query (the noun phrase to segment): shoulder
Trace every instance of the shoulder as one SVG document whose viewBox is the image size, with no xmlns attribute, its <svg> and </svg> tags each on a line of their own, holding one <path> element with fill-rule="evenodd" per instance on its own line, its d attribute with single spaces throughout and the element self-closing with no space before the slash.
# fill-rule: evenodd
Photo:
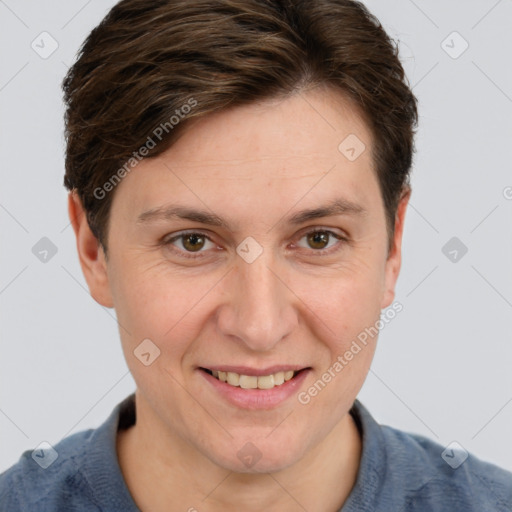
<svg viewBox="0 0 512 512">
<path fill-rule="evenodd" d="M 344 511 L 368 510 L 414 512 L 512 512 L 512 473 L 480 459 L 469 453 L 459 443 L 450 443 L 447 447 L 426 437 L 377 423 L 365 407 L 356 399 L 351 412 L 362 436 L 362 454 L 358 478 Z"/>
<path fill-rule="evenodd" d="M 30 510 L 32 512 L 55 511 L 76 512 L 101 510 L 130 512 L 138 510 L 124 481 L 117 457 L 116 442 L 118 428 L 127 428 L 135 422 L 134 393 L 126 398 L 115 407 L 108 418 L 98 428 L 85 430 L 66 437 L 54 446 L 40 446 L 33 450 L 28 450 L 23 453 L 17 463 L 0 475 L 0 512 L 14 512 Z"/>
<path fill-rule="evenodd" d="M 16 463 L 0 475 L 0 512 L 24 510 L 38 511 L 49 510 L 64 510 L 79 495 L 86 497 L 90 491 L 88 484 L 81 470 L 82 462 L 94 430 L 90 429 L 72 435 L 64 439 L 52 447 L 43 447 L 39 449 L 25 451 Z M 90 501 L 88 510 L 95 510 Z"/>
<path fill-rule="evenodd" d="M 480 511 L 512 512 L 512 473 L 490 463 L 484 461 L 469 453 L 459 443 L 451 443 L 446 447 L 432 440 L 420 435 L 404 432 L 388 426 L 380 426 L 386 443 L 387 466 L 391 475 L 411 484 L 407 490 L 407 494 L 411 510 L 415 510 L 414 503 L 418 506 L 417 510 Z M 414 473 L 417 477 L 411 477 Z"/>
</svg>

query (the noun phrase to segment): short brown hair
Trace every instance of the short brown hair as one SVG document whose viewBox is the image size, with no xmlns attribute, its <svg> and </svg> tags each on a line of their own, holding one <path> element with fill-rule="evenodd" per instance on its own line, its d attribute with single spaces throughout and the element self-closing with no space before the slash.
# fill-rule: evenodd
<svg viewBox="0 0 512 512">
<path fill-rule="evenodd" d="M 64 78 L 66 152 L 64 185 L 70 190 L 75 189 L 84 207 L 90 228 L 106 251 L 109 213 L 115 186 L 114 178 L 121 179 L 127 171 L 126 164 L 140 148 L 146 147 L 145 157 L 156 156 L 169 148 L 190 121 L 225 109 L 260 100 L 286 96 L 315 85 L 326 85 L 340 92 L 357 106 L 373 135 L 373 159 L 385 207 L 388 232 L 391 245 L 397 207 L 401 195 L 408 186 L 414 148 L 414 129 L 417 122 L 417 101 L 408 85 L 395 42 L 389 38 L 378 20 L 357 0 L 123 0 L 114 6 L 98 26 L 94 28 L 80 49 L 77 60 Z M 148 141 L 157 126 L 163 127 L 160 139 L 152 148 Z"/>
</svg>

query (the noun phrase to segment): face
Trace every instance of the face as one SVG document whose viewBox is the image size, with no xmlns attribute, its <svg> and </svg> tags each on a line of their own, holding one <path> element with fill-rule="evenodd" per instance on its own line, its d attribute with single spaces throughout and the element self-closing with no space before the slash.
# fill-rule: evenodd
<svg viewBox="0 0 512 512">
<path fill-rule="evenodd" d="M 354 109 L 338 94 L 324 90 L 314 90 L 282 100 L 257 103 L 216 114 L 191 124 L 176 144 L 157 158 L 142 161 L 118 184 L 112 205 L 108 238 L 108 261 L 100 250 L 94 262 L 82 263 L 93 297 L 103 305 L 115 307 L 126 361 L 137 384 L 138 396 L 148 423 L 196 456 L 233 471 L 278 471 L 302 459 L 344 420 L 366 376 L 374 353 L 376 338 L 371 339 L 349 360 L 344 356 L 360 333 L 377 322 L 382 308 L 391 305 L 400 264 L 400 243 L 406 198 L 400 204 L 392 250 L 389 254 L 384 207 L 372 161 L 370 132 Z M 355 146 L 355 153 L 340 143 L 352 133 L 367 147 L 356 159 L 363 146 Z M 85 226 L 81 247 L 93 247 Z M 261 458 L 252 468 L 245 455 Z"/>
</svg>

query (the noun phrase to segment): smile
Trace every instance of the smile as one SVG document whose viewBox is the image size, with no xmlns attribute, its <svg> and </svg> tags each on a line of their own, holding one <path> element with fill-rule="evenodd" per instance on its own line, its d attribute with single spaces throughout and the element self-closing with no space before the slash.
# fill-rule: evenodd
<svg viewBox="0 0 512 512">
<path fill-rule="evenodd" d="M 210 368 L 202 367 L 196 367 L 199 373 L 209 386 L 213 393 L 237 408 L 252 410 L 272 409 L 289 400 L 300 391 L 305 380 L 313 369 L 309 367 L 276 365 L 265 369 L 259 369 L 242 366 L 218 366 Z"/>
<path fill-rule="evenodd" d="M 281 371 L 267 375 L 257 376 L 240 374 L 233 372 L 229 372 L 205 369 L 205 371 L 217 379 L 234 387 L 239 387 L 243 389 L 271 389 L 277 386 L 279 386 L 292 379 L 298 372 L 294 371 Z"/>
</svg>

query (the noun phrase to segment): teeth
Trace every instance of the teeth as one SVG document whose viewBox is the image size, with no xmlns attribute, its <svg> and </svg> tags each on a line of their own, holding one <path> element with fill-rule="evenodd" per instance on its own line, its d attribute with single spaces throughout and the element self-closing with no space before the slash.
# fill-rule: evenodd
<svg viewBox="0 0 512 512">
<path fill-rule="evenodd" d="M 240 375 L 237 374 L 232 372 L 227 372 L 227 383 L 228 383 L 233 386 L 238 386 L 239 384 L 240 379 Z"/>
<path fill-rule="evenodd" d="M 291 379 L 292 379 L 295 373 L 294 371 L 278 372 L 274 374 L 262 376 L 254 376 L 242 375 L 232 372 L 226 372 L 213 370 L 212 375 L 220 380 L 229 384 L 235 387 L 240 387 L 243 389 L 271 389 L 276 386 L 278 386 Z"/>
<path fill-rule="evenodd" d="M 283 372 L 279 372 L 273 375 L 274 379 L 274 384 L 276 385 L 280 385 L 284 383 L 285 381 L 285 373 Z"/>
<path fill-rule="evenodd" d="M 273 375 L 269 375 L 267 376 L 262 376 L 258 377 L 258 388 L 261 389 L 272 389 L 274 386 L 274 377 Z"/>
<path fill-rule="evenodd" d="M 254 389 L 258 388 L 258 382 L 259 378 L 255 376 L 251 376 L 241 375 L 239 377 L 239 386 L 244 389 Z"/>
</svg>

